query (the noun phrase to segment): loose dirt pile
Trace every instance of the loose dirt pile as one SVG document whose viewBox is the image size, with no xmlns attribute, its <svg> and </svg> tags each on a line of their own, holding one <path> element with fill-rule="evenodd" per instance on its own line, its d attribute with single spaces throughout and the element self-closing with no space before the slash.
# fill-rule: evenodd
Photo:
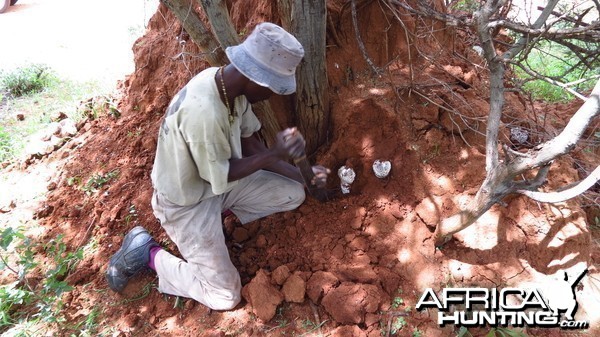
<svg viewBox="0 0 600 337">
<path fill-rule="evenodd" d="M 599 256 L 583 211 L 576 201 L 555 205 L 544 205 L 516 196 L 495 207 L 441 250 L 435 248 L 430 235 L 439 219 L 452 214 L 475 193 L 485 174 L 484 123 L 487 109 L 485 72 L 472 64 L 484 64 L 456 32 L 431 34 L 431 44 L 407 47 L 402 30 L 390 29 L 382 45 L 381 35 L 389 25 L 376 2 L 361 8 L 362 37 L 373 60 L 380 65 L 390 64 L 385 76 L 373 76 L 358 50 L 348 9 L 331 3 L 330 10 L 337 35 L 328 51 L 332 123 L 329 141 L 311 160 L 336 170 L 344 164 L 357 171 L 351 193 L 324 204 L 309 199 L 298 209 L 247 224 L 225 228 L 232 259 L 242 276 L 244 301 L 232 312 L 214 312 L 189 299 L 176 299 L 157 293 L 155 275 L 149 274 L 132 282 L 123 296 L 110 292 L 104 278 L 108 257 L 117 250 L 125 233 L 137 223 L 147 228 L 168 251 L 178 253 L 152 214 L 150 203 L 152 191 L 150 177 L 158 127 L 169 100 L 192 76 L 207 65 L 173 16 L 163 6 L 151 20 L 148 33 L 135 43 L 136 71 L 122 85 L 121 117 L 106 116 L 81 125 L 78 136 L 47 157 L 32 163 L 28 169 L 59 162 L 60 173 L 47 179 L 55 184 L 37 215 L 47 228 L 46 239 L 62 234 L 72 248 L 96 239 L 98 250 L 87 255 L 67 280 L 76 290 L 66 295 L 67 312 L 74 323 L 99 305 L 106 323 L 123 335 L 152 336 L 277 336 L 282 335 L 385 336 L 391 333 L 406 337 L 420 331 L 424 336 L 453 336 L 459 327 L 438 328 L 436 312 L 413 310 L 424 289 L 463 286 L 502 287 L 537 281 L 560 270 L 587 267 L 591 270 L 576 294 L 580 304 L 577 318 L 593 320 L 599 293 L 591 286 Z M 534 115 L 545 114 L 557 129 L 578 106 L 563 110 L 552 107 L 533 107 L 516 93 L 507 93 L 508 123 L 532 120 Z M 240 1 L 232 16 L 240 31 L 248 32 L 258 21 L 276 20 L 271 2 L 259 1 L 251 6 Z M 565 158 L 552 165 L 549 186 L 550 190 L 580 179 L 571 159 Z M 72 179 L 87 182 L 92 175 L 106 176 L 110 171 L 119 173 L 93 193 L 85 193 Z M 378 159 L 391 161 L 392 169 L 388 177 L 380 180 L 372 173 L 372 163 Z M 527 329 L 529 334 L 542 336 L 568 334 L 556 329 Z M 434 50 L 442 55 L 435 64 L 417 56 Z M 408 29 L 425 29 L 431 26 L 407 20 Z M 283 126 L 291 118 L 281 110 L 278 117 Z M 328 187 L 339 190 L 339 181 L 334 174 Z M 486 333 L 489 329 L 470 329 L 474 335 Z M 438 49 L 447 43 L 455 44 L 454 50 Z M 448 113 L 448 106 L 455 106 L 461 115 Z"/>
</svg>

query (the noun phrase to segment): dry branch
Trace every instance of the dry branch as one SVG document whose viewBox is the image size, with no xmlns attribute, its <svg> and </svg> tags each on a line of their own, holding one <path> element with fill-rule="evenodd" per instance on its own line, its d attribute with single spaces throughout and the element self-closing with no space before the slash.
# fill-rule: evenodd
<svg viewBox="0 0 600 337">
<path fill-rule="evenodd" d="M 226 57 L 224 52 L 209 30 L 200 19 L 198 15 L 194 10 L 194 2 L 191 0 L 161 0 L 162 3 L 165 4 L 178 19 L 194 43 L 196 43 L 210 64 L 214 66 L 225 63 Z"/>
<path fill-rule="evenodd" d="M 528 190 L 517 190 L 517 193 L 523 194 L 532 199 L 539 202 L 552 203 L 556 203 L 565 201 L 571 199 L 580 195 L 589 189 L 600 180 L 600 166 L 598 166 L 590 175 L 576 185 L 568 189 L 556 192 L 547 193 Z"/>
<path fill-rule="evenodd" d="M 486 177 L 472 201 L 457 213 L 441 221 L 438 225 L 434 234 L 434 238 L 437 245 L 445 244 L 453 234 L 469 226 L 494 205 L 510 194 L 520 193 L 541 201 L 566 200 L 584 192 L 600 180 L 598 169 L 576 186 L 560 192 L 552 193 L 543 193 L 534 191 L 545 182 L 551 162 L 572 150 L 591 122 L 600 112 L 600 80 L 596 85 L 590 96 L 570 120 L 562 132 L 552 139 L 524 153 L 512 151 L 506 147 L 504 160 L 500 160 L 498 151 L 500 122 L 504 107 L 504 78 L 506 70 L 506 63 L 520 53 L 531 48 L 531 44 L 543 39 L 576 38 L 591 41 L 600 41 L 600 23 L 596 22 L 588 26 L 565 29 L 554 28 L 548 24 L 548 18 L 558 0 L 551 0 L 539 19 L 531 26 L 525 26 L 505 19 L 504 0 L 486 0 L 479 9 L 473 13 L 473 20 L 490 74 L 490 105 L 486 133 Z M 495 28 L 504 27 L 523 34 L 522 38 L 512 45 L 508 52 L 498 55 L 493 34 Z M 540 168 L 532 181 L 515 179 L 536 168 Z M 427 17 L 444 20 L 444 16 L 431 15 Z M 457 23 L 451 19 L 445 22 L 451 24 Z M 419 13 L 427 13 L 419 7 Z M 418 1 L 420 7 L 424 2 Z M 469 22 L 463 19 L 461 23 Z"/>
<path fill-rule="evenodd" d="M 358 25 L 356 5 L 356 0 L 351 0 L 351 4 L 352 22 L 359 48 L 365 60 L 372 70 L 374 74 L 380 75 L 383 71 L 374 65 L 373 61 L 369 57 L 363 42 L 361 38 L 359 29 Z"/>
</svg>

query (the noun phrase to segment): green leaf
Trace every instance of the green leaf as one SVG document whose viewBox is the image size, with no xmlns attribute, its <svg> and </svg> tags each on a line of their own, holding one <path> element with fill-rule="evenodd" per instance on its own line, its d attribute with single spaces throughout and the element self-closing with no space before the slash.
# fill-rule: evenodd
<svg viewBox="0 0 600 337">
<path fill-rule="evenodd" d="M 13 239 L 14 239 L 15 233 L 14 229 L 11 227 L 7 227 L 9 228 L 4 229 L 0 235 L 0 247 L 4 248 L 3 249 L 3 250 L 7 250 L 8 246 L 12 243 Z"/>
</svg>

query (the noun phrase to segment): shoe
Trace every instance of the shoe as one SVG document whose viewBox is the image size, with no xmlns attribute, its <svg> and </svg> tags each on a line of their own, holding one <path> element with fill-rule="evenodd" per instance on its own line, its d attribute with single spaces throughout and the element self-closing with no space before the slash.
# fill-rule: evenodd
<svg viewBox="0 0 600 337">
<path fill-rule="evenodd" d="M 113 290 L 120 293 L 125 287 L 130 279 L 148 267 L 150 256 L 150 248 L 159 246 L 158 244 L 144 228 L 140 226 L 136 226 L 125 236 L 121 247 L 110 259 L 106 274 L 109 287 Z"/>
</svg>

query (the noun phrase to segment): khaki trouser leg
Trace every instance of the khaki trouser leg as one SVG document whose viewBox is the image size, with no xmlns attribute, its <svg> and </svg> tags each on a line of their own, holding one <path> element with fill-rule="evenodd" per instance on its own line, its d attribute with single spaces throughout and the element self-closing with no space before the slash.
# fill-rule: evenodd
<svg viewBox="0 0 600 337">
<path fill-rule="evenodd" d="M 171 203 L 155 191 L 152 201 L 155 216 L 160 220 L 163 227 L 182 255 L 183 259 L 174 256 L 163 250 L 156 255 L 155 264 L 159 278 L 159 291 L 174 295 L 192 298 L 213 309 L 226 310 L 233 308 L 241 299 L 241 284 L 239 274 L 229 258 L 221 223 L 221 211 L 230 208 L 243 224 L 267 215 L 296 208 L 303 202 L 305 195 L 301 184 L 270 172 L 260 171 L 241 180 L 232 191 L 203 201 L 195 205 L 181 207 Z"/>
</svg>

